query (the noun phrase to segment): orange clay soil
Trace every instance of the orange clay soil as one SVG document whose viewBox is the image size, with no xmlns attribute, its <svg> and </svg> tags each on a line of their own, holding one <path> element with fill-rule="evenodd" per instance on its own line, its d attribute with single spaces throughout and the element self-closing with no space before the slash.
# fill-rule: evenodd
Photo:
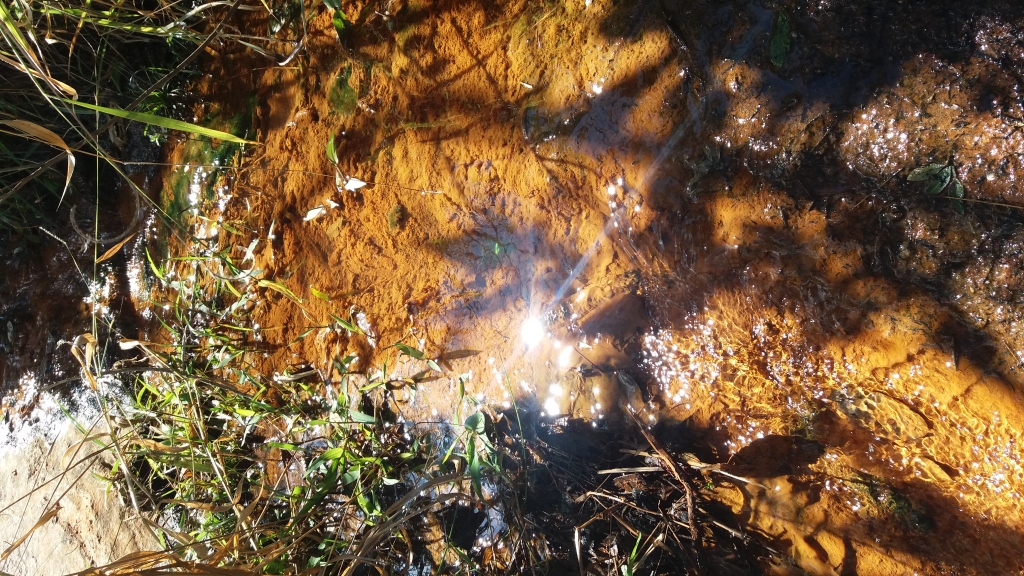
<svg viewBox="0 0 1024 576">
<path fill-rule="evenodd" d="M 407 377 L 427 367 L 389 346 L 400 341 L 441 360 L 442 378 L 393 391 L 401 416 L 416 422 L 465 415 L 475 402 L 591 419 L 597 427 L 633 411 L 670 441 L 676 429 L 698 434 L 697 456 L 753 483 L 726 480 L 709 469 L 716 497 L 779 553 L 773 571 L 798 574 L 1009 574 L 1024 569 L 1024 477 L 1019 446 L 1024 417 L 1020 396 L 1021 244 L 1019 211 L 970 202 L 962 215 L 944 190 L 936 199 L 905 179 L 911 167 L 950 162 L 972 200 L 1020 204 L 1014 181 L 1022 137 L 1014 112 L 1017 12 L 997 3 L 908 15 L 903 7 L 867 1 L 791 15 L 794 39 L 781 67 L 772 64 L 769 45 L 777 17 L 771 8 L 744 4 L 684 7 L 577 0 L 564 3 L 397 2 L 343 6 L 355 23 L 343 48 L 326 12 L 315 10 L 301 56 L 283 66 L 228 49 L 212 60 L 196 88 L 229 114 L 252 109 L 259 142 L 234 180 L 223 220 L 241 222 L 254 233 L 220 231 L 221 246 L 235 246 L 236 261 L 255 238 L 255 266 L 302 298 L 301 304 L 268 287 L 254 312 L 265 375 L 309 365 L 336 379 L 331 360 L 355 353 L 359 370 L 388 364 L 389 373 Z M 368 337 L 328 329 L 333 314 L 362 322 Z M 523 328 L 532 317 L 540 321 L 540 337 L 532 348 Z M 928 30 L 974 39 L 960 49 Z M 859 43 L 885 37 L 887 57 Z M 324 150 L 332 136 L 337 147 L 337 171 Z"/>
</svg>

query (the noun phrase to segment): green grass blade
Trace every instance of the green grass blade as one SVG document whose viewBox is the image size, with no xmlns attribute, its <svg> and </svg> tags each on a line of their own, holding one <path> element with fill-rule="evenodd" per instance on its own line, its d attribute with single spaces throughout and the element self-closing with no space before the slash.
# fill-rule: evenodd
<svg viewBox="0 0 1024 576">
<path fill-rule="evenodd" d="M 72 100 L 62 99 L 63 102 L 125 119 L 136 121 L 169 129 L 183 131 L 238 144 L 256 144 L 256 142 L 243 139 L 226 132 L 216 130 L 177 120 L 141 112 L 121 110 Z"/>
<path fill-rule="evenodd" d="M 302 299 L 297 296 L 289 289 L 282 284 L 270 280 L 262 279 L 257 282 L 257 286 L 271 289 L 289 298 L 298 304 L 302 304 L 303 303 Z"/>
</svg>

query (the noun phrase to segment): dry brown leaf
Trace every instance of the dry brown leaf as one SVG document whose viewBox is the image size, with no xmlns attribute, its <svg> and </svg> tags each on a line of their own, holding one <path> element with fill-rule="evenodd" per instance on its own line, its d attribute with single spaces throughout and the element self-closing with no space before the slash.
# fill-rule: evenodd
<svg viewBox="0 0 1024 576">
<path fill-rule="evenodd" d="M 251 503 L 246 506 L 238 515 L 238 524 L 242 526 L 252 513 L 258 503 L 262 502 L 265 495 L 262 485 L 258 494 Z"/>
<path fill-rule="evenodd" d="M 114 246 L 109 249 L 101 256 L 96 260 L 96 263 L 100 263 L 105 261 L 111 258 L 118 253 L 123 246 L 128 242 L 134 238 L 135 234 L 131 234 L 126 238 L 118 243 Z"/>
<path fill-rule="evenodd" d="M 131 443 L 137 444 L 145 448 L 154 452 L 169 453 L 180 453 L 188 450 L 188 446 L 173 447 L 162 444 L 150 439 L 137 437 L 130 440 Z"/>
<path fill-rule="evenodd" d="M 205 511 L 219 513 L 229 511 L 233 508 L 231 504 L 221 505 L 216 505 L 211 503 L 194 501 L 187 501 L 171 499 L 160 500 L 160 504 L 173 504 L 182 506 L 188 508 Z"/>
<path fill-rule="evenodd" d="M 168 536 L 177 542 L 182 546 L 186 547 L 190 547 L 195 544 L 195 540 L 187 534 L 174 531 L 167 527 L 158 524 L 145 516 L 140 516 L 140 519 L 154 530 L 161 532 Z"/>
<path fill-rule="evenodd" d="M 0 556 L 0 561 L 6 560 L 19 546 L 25 542 L 32 533 L 54 517 L 60 511 L 60 505 L 56 504 L 42 515 L 33 527 L 24 534 L 3 552 Z"/>
<path fill-rule="evenodd" d="M 72 344 L 72 354 L 80 364 L 92 389 L 98 391 L 98 383 L 95 376 L 92 371 L 92 362 L 97 346 L 97 340 L 90 334 L 86 333 L 78 336 Z M 83 341 L 84 345 L 79 347 Z"/>
<path fill-rule="evenodd" d="M 48 74 L 40 71 L 44 68 L 35 53 L 18 33 L 16 41 L 24 50 L 24 54 L 35 66 L 38 70 L 29 69 L 20 63 L 7 57 L 0 55 L 0 60 L 20 71 L 24 73 L 29 74 L 46 82 L 57 92 L 62 92 L 72 99 L 77 100 L 79 95 L 76 90 L 69 85 L 54 78 Z"/>
<path fill-rule="evenodd" d="M 13 120 L 1 120 L 0 124 L 4 124 L 16 129 L 23 133 L 40 141 L 65 150 L 70 153 L 70 148 L 59 135 L 44 127 L 29 121 L 15 119 Z"/>
<path fill-rule="evenodd" d="M 71 149 L 60 136 L 48 129 L 32 122 L 15 119 L 13 120 L 2 120 L 0 123 L 11 127 L 28 137 L 60 149 L 64 150 L 67 157 L 67 165 L 65 185 L 61 197 L 63 197 L 66 192 L 71 180 L 75 165 L 75 157 Z"/>
<path fill-rule="evenodd" d="M 90 442 L 99 438 L 110 436 L 108 432 L 104 432 L 87 436 L 82 440 L 70 446 L 64 453 L 61 459 L 62 468 L 67 469 L 68 465 L 68 458 L 78 451 L 81 447 Z"/>
</svg>

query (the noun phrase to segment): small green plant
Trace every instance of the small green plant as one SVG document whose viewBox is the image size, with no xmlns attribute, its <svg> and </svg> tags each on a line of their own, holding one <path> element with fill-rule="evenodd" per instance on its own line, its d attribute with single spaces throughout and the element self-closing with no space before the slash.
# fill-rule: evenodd
<svg viewBox="0 0 1024 576">
<path fill-rule="evenodd" d="M 353 24 L 348 19 L 341 7 L 339 0 L 325 0 L 324 3 L 326 7 L 332 11 L 332 23 L 338 36 L 339 40 L 343 45 L 346 42 L 349 30 Z"/>
<path fill-rule="evenodd" d="M 350 116 L 355 113 L 358 107 L 358 95 L 355 89 L 351 86 L 350 81 L 352 74 L 352 70 L 351 66 L 345 66 L 336 77 L 332 85 L 328 95 L 328 99 L 334 111 L 343 116 Z"/>
<path fill-rule="evenodd" d="M 396 203 L 387 213 L 387 220 L 390 233 L 395 234 L 400 230 L 405 217 L 405 209 L 400 203 Z"/>
<path fill-rule="evenodd" d="M 771 39 L 770 50 L 771 61 L 777 68 L 781 68 L 785 62 L 786 57 L 790 48 L 790 26 L 788 18 L 785 13 L 779 12 L 776 18 L 773 35 Z"/>
<path fill-rule="evenodd" d="M 635 543 L 627 559 L 627 563 L 621 566 L 620 569 L 622 576 L 634 576 L 635 571 L 638 566 L 637 557 L 640 545 L 643 537 L 643 533 L 638 533 Z"/>
<path fill-rule="evenodd" d="M 935 163 L 914 169 L 907 177 L 908 182 L 927 182 L 926 194 L 937 195 L 946 190 L 953 207 L 960 214 L 965 213 L 963 200 L 965 189 L 956 172 L 955 167 L 951 164 L 939 164 Z"/>
<path fill-rule="evenodd" d="M 424 364 L 423 372 L 408 378 L 396 377 L 386 361 L 382 368 L 356 372 L 354 356 L 335 359 L 333 377 L 305 367 L 268 377 L 254 370 L 252 341 L 260 336 L 246 305 L 266 290 L 277 292 L 302 306 L 303 301 L 284 285 L 261 276 L 260 270 L 242 268 L 229 257 L 240 245 L 205 256 L 176 257 L 161 265 L 149 257 L 150 268 L 168 304 L 159 320 L 165 331 L 166 348 L 135 342 L 129 344 L 145 354 L 151 369 L 138 375 L 130 404 L 115 410 L 128 416 L 116 439 L 123 455 L 110 479 L 134 505 L 157 510 L 164 521 L 155 526 L 165 539 L 176 542 L 175 555 L 186 561 L 208 560 L 212 549 L 222 564 L 269 573 L 350 572 L 366 561 L 388 566 L 402 561 L 409 543 L 404 541 L 416 519 L 447 504 L 483 499 L 482 481 L 500 473 L 498 452 L 489 437 L 490 422 L 482 411 L 470 415 L 455 438 L 427 429 L 414 429 L 388 415 L 384 402 L 392 390 L 421 383 L 442 370 L 438 362 L 402 342 L 391 346 L 399 355 Z M 350 338 L 367 338 L 357 321 L 330 314 L 333 321 L 306 331 L 347 333 Z"/>
</svg>

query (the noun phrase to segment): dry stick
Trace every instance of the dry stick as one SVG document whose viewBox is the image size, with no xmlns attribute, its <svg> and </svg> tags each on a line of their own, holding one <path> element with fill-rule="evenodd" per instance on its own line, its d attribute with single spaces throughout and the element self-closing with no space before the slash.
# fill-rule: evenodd
<svg viewBox="0 0 1024 576">
<path fill-rule="evenodd" d="M 628 531 L 632 536 L 636 537 L 640 535 L 640 532 L 629 523 L 620 516 L 614 512 L 609 512 L 609 515 L 614 519 Z"/>
<path fill-rule="evenodd" d="M 753 485 L 766 490 L 770 489 L 765 485 L 745 477 L 732 474 L 721 469 L 721 464 L 710 464 L 702 462 L 694 454 L 684 453 L 683 460 L 692 468 L 702 472 L 716 473 L 731 479 Z"/>
<path fill-rule="evenodd" d="M 591 496 L 605 498 L 647 514 L 654 516 L 660 516 L 664 514 L 659 511 L 655 511 L 644 508 L 627 501 L 614 495 L 601 492 L 592 491 L 586 493 L 585 496 Z M 579 527 L 582 528 L 588 525 L 594 519 L 592 518 Z"/>
<path fill-rule="evenodd" d="M 381 516 L 392 518 L 385 523 L 377 525 L 364 539 L 355 555 L 361 558 L 367 557 L 366 552 L 375 547 L 378 541 L 386 535 L 391 529 L 420 512 L 417 508 L 396 519 L 395 515 L 420 494 L 437 486 L 459 480 L 464 475 L 455 473 L 433 479 L 420 486 L 413 488 L 401 499 L 386 510 Z M 349 576 L 359 565 L 361 561 L 356 561 L 347 567 L 341 576 Z M 448 496 L 467 497 L 463 494 L 456 493 Z M 440 498 L 431 502 L 431 505 L 443 500 Z"/>
<path fill-rule="evenodd" d="M 251 400 L 253 396 L 238 389 L 235 384 L 226 380 L 210 376 L 184 376 L 181 372 L 170 367 L 164 367 L 148 365 L 149 366 L 141 366 L 108 370 L 101 372 L 98 376 L 114 375 L 136 373 L 147 373 L 151 372 L 160 373 L 167 373 L 183 377 L 191 378 L 199 382 L 205 383 L 219 388 L 225 391 L 233 393 Z M 41 391 L 47 391 L 67 383 L 77 381 L 82 379 L 81 375 L 59 380 L 40 388 Z"/>
<path fill-rule="evenodd" d="M 620 468 L 606 469 L 597 471 L 597 475 L 619 474 L 634 473 L 656 472 L 660 472 L 664 470 L 664 467 L 646 466 L 642 467 L 634 467 Z"/>
<path fill-rule="evenodd" d="M 579 530 L 587 527 L 593 522 L 600 520 L 604 520 L 606 515 L 607 515 L 626 504 L 626 502 L 609 495 L 596 494 L 594 495 L 606 496 L 616 502 L 616 504 L 605 508 L 603 504 L 599 504 L 603 509 L 598 512 L 585 522 L 578 527 Z"/>
<path fill-rule="evenodd" d="M 657 456 L 661 461 L 665 469 L 684 487 L 686 498 L 688 520 L 692 539 L 697 544 L 698 548 L 702 545 L 699 533 L 697 529 L 693 501 L 693 494 L 694 490 L 689 481 L 681 472 L 670 454 L 663 448 L 658 440 L 644 428 L 643 424 L 637 419 L 635 414 L 631 414 L 641 432 L 650 445 L 655 451 Z"/>
<path fill-rule="evenodd" d="M 655 549 L 660 547 L 671 553 L 671 549 L 665 546 L 663 542 L 665 537 L 665 533 L 658 534 L 656 537 L 652 531 L 652 537 L 646 541 L 651 543 L 647 549 L 634 564 L 634 573 L 644 564 L 654 551 Z M 658 528 L 654 528 L 656 533 Z M 663 524 L 658 526 L 663 527 Z M 665 528 L 667 531 L 667 526 Z"/>
<path fill-rule="evenodd" d="M 60 498 L 58 498 L 53 505 L 46 506 L 38 522 L 13 544 L 6 548 L 0 556 L 0 562 L 6 561 L 7 557 L 19 547 L 45 522 L 43 518 L 50 519 L 60 508 Z M 56 493 L 60 489 L 61 483 L 71 470 L 85 459 L 67 467 L 61 466 L 65 469 L 61 473 L 47 481 L 33 487 L 30 491 L 0 510 L 1 514 L 23 500 L 28 499 L 45 486 L 56 480 L 57 482 L 53 487 L 49 497 L 51 501 Z M 98 418 L 85 433 L 87 438 L 94 438 L 97 436 L 91 436 L 91 432 L 99 422 Z M 21 530 L 21 524 L 30 503 L 26 502 L 26 511 L 19 516 L 17 531 Z M 75 458 L 81 450 L 83 444 L 79 443 L 75 447 Z M 88 468 L 68 487 L 73 487 Z M 54 445 L 52 443 L 46 457 L 52 452 Z M 35 476 L 37 472 L 30 472 L 31 476 Z M 44 495 L 43 500 L 48 500 Z"/>
<path fill-rule="evenodd" d="M 61 480 L 67 476 L 71 469 L 75 468 L 84 463 L 87 463 L 97 456 L 108 450 L 105 448 L 90 453 L 82 457 L 70 464 L 64 467 L 64 470 L 60 473 L 41 483 L 29 492 L 10 502 L 6 506 L 0 510 L 0 514 L 2 514 L 20 502 L 31 497 L 36 492 L 46 486 L 56 481 Z"/>
<path fill-rule="evenodd" d="M 94 369 L 97 364 L 92 347 L 95 343 L 95 339 L 87 333 L 76 338 L 72 345 L 72 353 L 78 362 L 89 381 L 91 390 L 102 410 L 100 416 L 106 424 L 109 431 L 114 454 L 122 466 L 125 480 L 125 485 L 131 499 L 134 510 L 141 516 L 136 488 L 150 501 L 154 503 L 158 501 L 152 494 L 131 472 L 125 452 L 120 443 L 110 416 L 110 409 L 97 383 Z M 79 352 L 79 343 L 81 339 L 85 339 L 84 354 Z M 138 487 L 132 484 L 138 482 Z"/>
</svg>

